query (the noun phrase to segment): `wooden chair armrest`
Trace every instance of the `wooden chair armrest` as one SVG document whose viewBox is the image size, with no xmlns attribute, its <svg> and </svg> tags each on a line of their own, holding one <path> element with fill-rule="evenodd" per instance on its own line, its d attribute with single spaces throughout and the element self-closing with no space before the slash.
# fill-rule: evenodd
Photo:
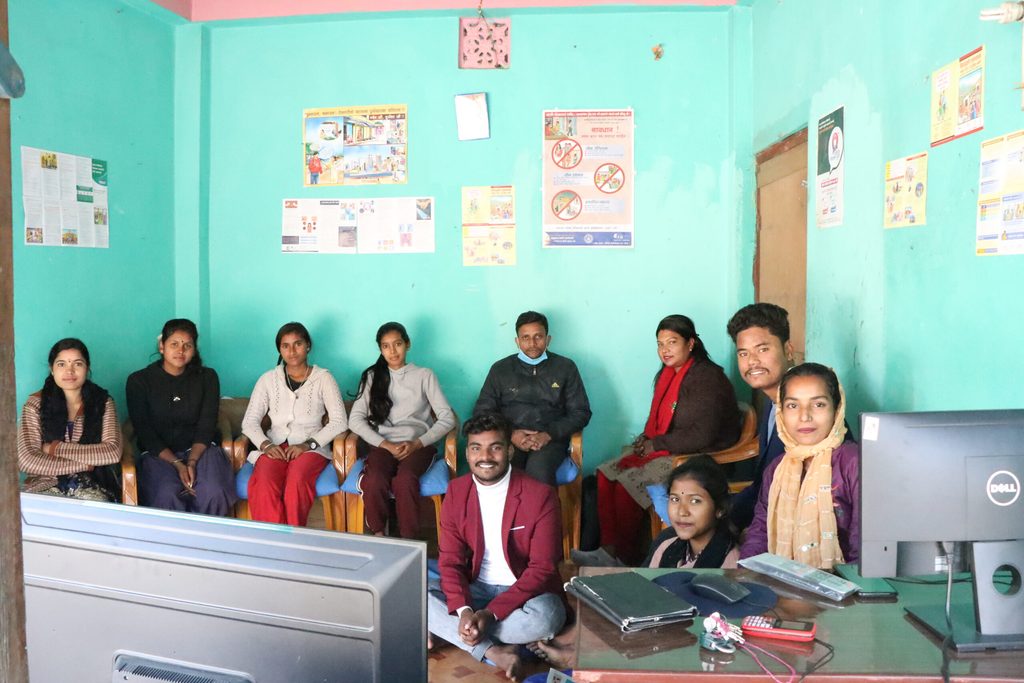
<svg viewBox="0 0 1024 683">
<path fill-rule="evenodd" d="M 359 437 L 355 432 L 349 431 L 346 435 L 342 442 L 343 454 L 343 472 L 345 476 L 351 471 L 358 458 L 358 447 Z"/>
<path fill-rule="evenodd" d="M 135 506 L 139 505 L 138 496 L 137 467 L 135 458 L 136 456 L 134 444 L 127 440 L 123 442 L 120 464 L 122 480 L 122 503 Z"/>
<path fill-rule="evenodd" d="M 332 440 L 331 450 L 332 456 L 332 463 L 338 475 L 339 483 L 343 483 L 351 465 L 347 464 L 346 449 L 346 445 L 351 433 L 347 430 L 342 432 Z"/>
<path fill-rule="evenodd" d="M 573 434 L 570 440 L 569 455 L 575 463 L 580 469 L 582 472 L 582 458 L 583 454 L 582 435 L 581 431 Z"/>
<path fill-rule="evenodd" d="M 251 449 L 251 444 L 248 438 L 243 434 L 234 440 L 229 451 L 234 471 L 237 472 L 243 467 L 247 459 L 248 453 Z"/>
<path fill-rule="evenodd" d="M 450 478 L 454 478 L 457 470 L 457 447 L 458 425 L 448 432 L 445 439 L 444 446 L 444 458 L 448 467 Z"/>
</svg>

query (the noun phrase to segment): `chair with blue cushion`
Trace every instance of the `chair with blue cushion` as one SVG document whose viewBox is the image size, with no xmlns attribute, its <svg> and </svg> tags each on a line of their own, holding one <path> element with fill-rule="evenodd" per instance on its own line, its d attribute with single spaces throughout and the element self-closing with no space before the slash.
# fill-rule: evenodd
<svg viewBox="0 0 1024 683">
<path fill-rule="evenodd" d="M 759 457 L 759 444 L 757 430 L 757 418 L 754 407 L 740 401 L 739 406 L 741 417 L 741 433 L 737 442 L 729 448 L 720 451 L 709 453 L 720 465 L 739 462 Z M 653 503 L 649 509 L 650 527 L 653 539 L 668 525 L 668 495 L 663 482 L 657 482 L 646 487 Z M 697 454 L 681 454 L 673 456 L 673 469 Z M 750 482 L 730 482 L 730 492 L 735 493 L 747 487 Z"/>
<path fill-rule="evenodd" d="M 250 441 L 241 431 L 241 423 L 249 402 L 249 398 L 222 398 L 221 403 L 221 412 L 227 415 L 232 433 L 238 435 L 234 441 L 230 452 L 236 475 L 236 492 L 239 499 L 235 506 L 236 517 L 240 519 L 251 519 L 248 508 L 248 483 L 253 471 L 253 464 L 247 461 L 247 457 L 252 448 Z M 345 513 L 344 496 L 341 492 L 342 467 L 347 430 L 334 439 L 332 446 L 332 466 L 325 467 L 316 481 L 316 494 L 322 503 L 326 530 L 345 531 L 346 518 Z M 269 429 L 269 418 L 264 417 L 263 430 Z M 346 403 L 346 412 L 351 406 Z"/>
<path fill-rule="evenodd" d="M 365 517 L 362 497 L 358 488 L 358 482 L 365 464 L 365 458 L 358 457 L 358 449 L 360 438 L 352 431 L 345 440 L 340 472 L 341 486 L 345 501 L 344 505 L 348 532 L 362 534 L 365 528 Z M 440 529 L 440 515 L 442 499 L 447 490 L 448 481 L 455 476 L 457 457 L 457 443 L 458 425 L 445 436 L 443 452 L 436 455 L 433 462 L 420 479 L 420 496 L 433 499 L 436 529 Z"/>
<path fill-rule="evenodd" d="M 582 457 L 582 432 L 576 432 L 571 437 L 567 456 L 556 472 L 556 483 L 561 507 L 563 538 L 563 554 L 566 561 L 570 560 L 570 550 L 579 548 L 581 533 Z"/>
</svg>

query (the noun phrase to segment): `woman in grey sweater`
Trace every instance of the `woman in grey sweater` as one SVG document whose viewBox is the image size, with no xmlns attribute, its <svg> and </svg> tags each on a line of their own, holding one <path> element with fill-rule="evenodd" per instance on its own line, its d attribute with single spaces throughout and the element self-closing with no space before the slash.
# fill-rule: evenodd
<svg viewBox="0 0 1024 683">
<path fill-rule="evenodd" d="M 366 528 L 376 535 L 384 535 L 388 516 L 388 497 L 394 495 L 400 536 L 408 539 L 417 537 L 419 518 L 419 479 L 431 464 L 436 453 L 435 443 L 443 438 L 456 424 L 457 419 L 441 389 L 433 370 L 405 362 L 411 343 L 407 331 L 399 322 L 387 322 L 378 329 L 376 339 L 380 354 L 376 362 L 362 373 L 349 421 L 350 428 L 370 447 L 359 486 L 363 496 Z"/>
</svg>

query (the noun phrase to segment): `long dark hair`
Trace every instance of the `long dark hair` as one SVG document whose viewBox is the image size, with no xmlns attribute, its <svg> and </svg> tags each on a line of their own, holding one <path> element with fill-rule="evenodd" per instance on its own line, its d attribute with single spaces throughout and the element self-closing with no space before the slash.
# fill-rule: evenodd
<svg viewBox="0 0 1024 683">
<path fill-rule="evenodd" d="M 186 369 L 202 367 L 202 361 L 198 345 L 199 334 L 196 325 L 191 320 L 182 318 L 168 320 L 164 325 L 160 337 L 160 342 L 166 342 L 167 339 L 176 332 L 183 332 L 191 336 L 194 347 L 194 356 L 187 365 Z"/>
<path fill-rule="evenodd" d="M 356 394 L 356 398 L 360 397 L 367 386 L 371 372 L 374 378 L 369 390 L 369 423 L 376 428 L 386 420 L 394 403 L 388 394 L 391 379 L 387 362 L 381 353 L 374 364 L 368 367 L 362 372 Z M 381 325 L 376 334 L 376 342 L 379 349 L 383 337 L 390 332 L 398 332 L 404 342 L 408 345 L 411 341 L 405 327 L 401 323 L 391 321 Z"/>
<path fill-rule="evenodd" d="M 694 346 L 690 355 L 696 359 L 713 363 L 702 341 L 696 331 L 693 321 L 687 316 L 680 314 L 672 314 L 662 319 L 658 324 L 656 331 L 656 335 L 662 331 L 667 330 L 676 333 L 687 342 L 694 340 Z M 653 378 L 655 385 L 665 365 L 661 365 Z"/>
<path fill-rule="evenodd" d="M 68 419 L 68 408 L 64 391 L 57 385 L 52 373 L 53 364 L 60 353 L 66 350 L 77 350 L 85 361 L 87 372 L 91 367 L 89 351 L 84 343 L 76 338 L 64 338 L 55 343 L 51 348 L 48 357 L 48 365 L 51 370 L 44 381 L 43 387 L 40 393 L 40 420 L 44 441 L 63 440 Z M 102 420 L 109 392 L 87 379 L 82 388 L 82 394 L 84 410 L 84 424 L 81 443 L 99 443 L 102 428 Z"/>
<path fill-rule="evenodd" d="M 275 340 L 275 347 L 279 352 L 277 363 L 279 365 L 283 362 L 283 358 L 280 354 L 280 348 L 281 342 L 284 336 L 288 334 L 297 334 L 307 343 L 307 351 L 312 351 L 313 345 L 309 332 L 306 327 L 300 322 L 289 322 L 282 326 L 277 333 Z"/>
</svg>

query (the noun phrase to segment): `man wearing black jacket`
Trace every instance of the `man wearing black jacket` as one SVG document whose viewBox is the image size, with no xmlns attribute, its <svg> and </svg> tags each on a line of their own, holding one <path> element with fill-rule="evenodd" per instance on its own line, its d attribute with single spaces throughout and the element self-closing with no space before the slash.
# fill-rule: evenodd
<svg viewBox="0 0 1024 683">
<path fill-rule="evenodd" d="M 514 447 L 513 466 L 525 467 L 526 474 L 554 487 L 557 468 L 565 458 L 571 436 L 588 424 L 591 414 L 588 398 L 577 367 L 571 359 L 546 351 L 551 339 L 548 333 L 548 322 L 544 314 L 528 311 L 519 316 L 516 322 L 516 343 L 520 352 L 498 361 L 491 367 L 473 411 L 474 415 L 492 412 L 500 413 L 513 424 L 512 443 Z"/>
</svg>

